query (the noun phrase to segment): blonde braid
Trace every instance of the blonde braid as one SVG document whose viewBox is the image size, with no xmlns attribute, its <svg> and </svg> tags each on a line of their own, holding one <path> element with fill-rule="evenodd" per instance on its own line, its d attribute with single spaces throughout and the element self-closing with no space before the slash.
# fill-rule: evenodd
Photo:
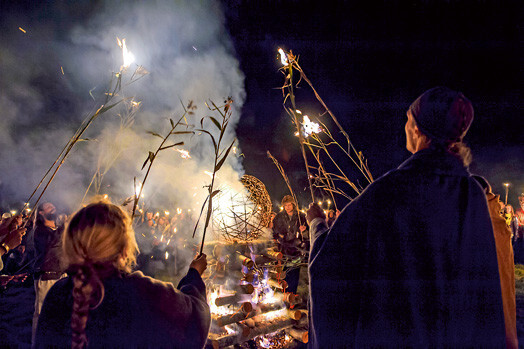
<svg viewBox="0 0 524 349">
<path fill-rule="evenodd" d="M 72 334 L 72 348 L 77 349 L 81 349 L 86 347 L 88 343 L 87 336 L 85 332 L 87 322 L 90 308 L 96 308 L 102 301 L 104 294 L 104 287 L 97 272 L 89 262 L 88 264 L 76 267 L 77 271 L 73 277 L 73 305 L 71 322 Z"/>
</svg>

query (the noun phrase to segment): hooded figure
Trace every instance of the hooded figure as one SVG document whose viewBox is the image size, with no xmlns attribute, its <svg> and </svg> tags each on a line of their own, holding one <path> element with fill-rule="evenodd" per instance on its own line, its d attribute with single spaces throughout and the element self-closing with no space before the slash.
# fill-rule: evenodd
<svg viewBox="0 0 524 349">
<path fill-rule="evenodd" d="M 375 181 L 345 208 L 329 231 L 319 207 L 313 204 L 308 213 L 312 238 L 309 264 L 311 315 L 310 342 L 312 348 L 356 347 L 505 347 L 505 334 L 500 282 L 494 236 L 485 194 L 481 187 L 468 171 L 470 156 L 469 150 L 462 140 L 473 120 L 473 107 L 463 94 L 444 87 L 438 87 L 427 91 L 412 104 L 407 113 L 406 132 L 406 147 L 413 155 L 401 165 Z"/>
</svg>

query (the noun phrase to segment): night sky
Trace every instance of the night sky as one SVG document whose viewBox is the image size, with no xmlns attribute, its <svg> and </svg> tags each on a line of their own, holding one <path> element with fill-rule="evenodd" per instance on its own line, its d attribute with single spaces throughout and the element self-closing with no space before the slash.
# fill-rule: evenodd
<svg viewBox="0 0 524 349">
<path fill-rule="evenodd" d="M 425 90 L 434 86 L 443 85 L 462 91 L 475 105 L 475 120 L 465 141 L 472 149 L 474 160 L 471 170 L 487 177 L 497 192 L 503 193 L 503 181 L 512 182 L 510 202 L 516 203 L 516 191 L 524 192 L 524 123 L 522 119 L 522 68 L 523 10 L 522 1 L 357 1 L 231 1 L 226 7 L 227 25 L 233 38 L 242 68 L 246 75 L 247 98 L 238 134 L 246 154 L 245 167 L 247 172 L 257 173 L 272 188 L 275 170 L 264 157 L 266 148 L 278 157 L 285 169 L 302 171 L 295 176 L 305 178 L 300 152 L 289 119 L 283 114 L 281 86 L 284 78 L 276 72 L 279 65 L 275 52 L 280 45 L 300 56 L 300 64 L 321 96 L 341 122 L 355 144 L 367 157 L 370 169 L 376 177 L 395 167 L 410 155 L 405 149 L 404 123 L 406 110 L 412 101 Z M 296 102 L 314 110 L 320 108 L 311 95 Z M 305 83 L 300 84 L 303 89 L 310 89 Z"/>
<path fill-rule="evenodd" d="M 524 6 L 522 1 L 237 1 L 223 1 L 218 8 L 224 11 L 223 23 L 232 43 L 231 49 L 244 76 L 245 98 L 236 132 L 244 156 L 243 165 L 245 172 L 262 179 L 275 202 L 288 192 L 276 168 L 266 156 L 267 149 L 279 160 L 293 182 L 293 186 L 303 205 L 308 203 L 307 181 L 298 143 L 291 121 L 284 112 L 281 87 L 284 81 L 277 51 L 279 46 L 298 55 L 300 64 L 321 96 L 340 121 L 358 150 L 362 151 L 375 178 L 396 167 L 410 155 L 405 149 L 404 123 L 406 110 L 412 101 L 427 89 L 441 84 L 461 91 L 474 103 L 475 120 L 465 140 L 472 150 L 474 158 L 471 171 L 486 176 L 498 193 L 504 193 L 502 182 L 511 182 L 509 203 L 517 204 L 516 194 L 524 191 L 524 124 L 522 120 L 522 106 Z M 46 29 L 37 35 L 53 42 L 69 42 L 76 26 L 86 25 L 105 8 L 102 1 L 41 1 L 5 1 L 1 2 L 0 14 L 3 74 L 18 69 L 5 64 L 7 53 L 21 57 L 32 50 L 31 43 L 22 41 L 18 26 L 36 29 L 39 25 Z M 88 88 L 73 80 L 63 83 L 45 78 L 31 80 L 32 85 L 46 91 L 60 89 L 60 94 L 46 95 L 55 111 L 79 113 L 86 104 L 78 102 L 87 95 Z M 301 83 L 297 92 L 297 107 L 311 115 L 322 111 L 306 83 Z M 34 69 L 41 63 L 25 61 L 24 71 Z M 27 126 L 39 119 L 40 108 Z M 54 74 L 61 61 L 57 52 Z M 4 87 L 13 83 L 2 76 Z M 32 117 L 31 108 L 25 106 L 28 118 Z M 207 30 L 205 21 L 200 21 L 202 31 Z M 122 19 L 115 13 L 115 23 Z M 155 6 L 155 2 L 148 2 L 146 6 Z"/>
</svg>

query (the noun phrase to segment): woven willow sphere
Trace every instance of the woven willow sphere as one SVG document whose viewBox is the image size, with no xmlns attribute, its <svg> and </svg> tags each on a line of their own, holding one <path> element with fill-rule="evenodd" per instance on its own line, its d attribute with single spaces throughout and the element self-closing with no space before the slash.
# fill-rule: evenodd
<svg viewBox="0 0 524 349">
<path fill-rule="evenodd" d="M 271 217 L 272 203 L 264 184 L 254 176 L 245 175 L 240 179 L 246 190 L 243 192 L 236 192 L 229 188 L 220 188 L 220 192 L 213 198 L 213 227 L 216 234 L 221 238 L 229 242 L 238 241 L 240 242 L 256 240 L 262 233 L 262 229 L 269 225 Z"/>
</svg>

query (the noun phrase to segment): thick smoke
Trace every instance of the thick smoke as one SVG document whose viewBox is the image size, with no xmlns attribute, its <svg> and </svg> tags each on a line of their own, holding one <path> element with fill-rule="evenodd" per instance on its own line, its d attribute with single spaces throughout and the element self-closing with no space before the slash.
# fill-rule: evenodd
<svg viewBox="0 0 524 349">
<path fill-rule="evenodd" d="M 214 1 L 108 1 L 85 13 L 87 17 L 72 26 L 60 5 L 48 5 L 46 14 L 25 24 L 26 35 L 17 29 L 20 23 L 10 22 L 10 40 L 1 39 L 0 74 L 0 109 L 3 115 L 0 119 L 1 191 L 3 206 L 17 206 L 26 199 L 41 177 L 84 118 L 98 108 L 104 101 L 104 94 L 114 73 L 120 70 L 122 54 L 115 37 L 125 38 L 129 49 L 136 56 L 136 63 L 127 70 L 124 80 L 128 80 L 138 63 L 151 73 L 124 89 L 119 97 L 132 97 L 141 105 L 135 115 L 129 102 L 123 103 L 95 121 L 83 137 L 91 140 L 78 143 L 45 195 L 45 199 L 62 205 L 67 211 L 78 208 L 86 190 L 97 170 L 104 175 L 100 184 L 100 194 L 108 194 L 117 202 L 134 194 L 133 177 L 142 178 L 146 171 L 139 171 L 149 151 L 154 151 L 161 140 L 145 132 L 150 130 L 163 135 L 170 129 L 169 117 L 176 121 L 182 114 L 181 100 L 185 106 L 191 100 L 197 107 L 194 114 L 188 116 L 187 123 L 199 126 L 201 117 L 208 115 L 221 116 L 208 110 L 203 102 L 211 100 L 220 105 L 229 95 L 234 101 L 233 115 L 223 142 L 225 148 L 235 137 L 234 131 L 245 95 L 242 74 L 224 25 L 224 16 L 218 3 Z M 212 171 L 213 153 L 210 141 L 205 135 L 173 137 L 172 142 L 185 141 L 183 149 L 188 150 L 192 158 L 184 160 L 174 148 L 160 152 L 144 188 L 144 202 L 155 207 L 181 207 L 195 211 L 202 205 L 210 179 L 203 171 Z M 233 154 L 219 173 L 219 181 L 235 183 L 243 171 L 239 159 Z M 216 131 L 212 123 L 207 123 L 206 129 Z M 95 192 L 92 185 L 90 195 Z"/>
</svg>

